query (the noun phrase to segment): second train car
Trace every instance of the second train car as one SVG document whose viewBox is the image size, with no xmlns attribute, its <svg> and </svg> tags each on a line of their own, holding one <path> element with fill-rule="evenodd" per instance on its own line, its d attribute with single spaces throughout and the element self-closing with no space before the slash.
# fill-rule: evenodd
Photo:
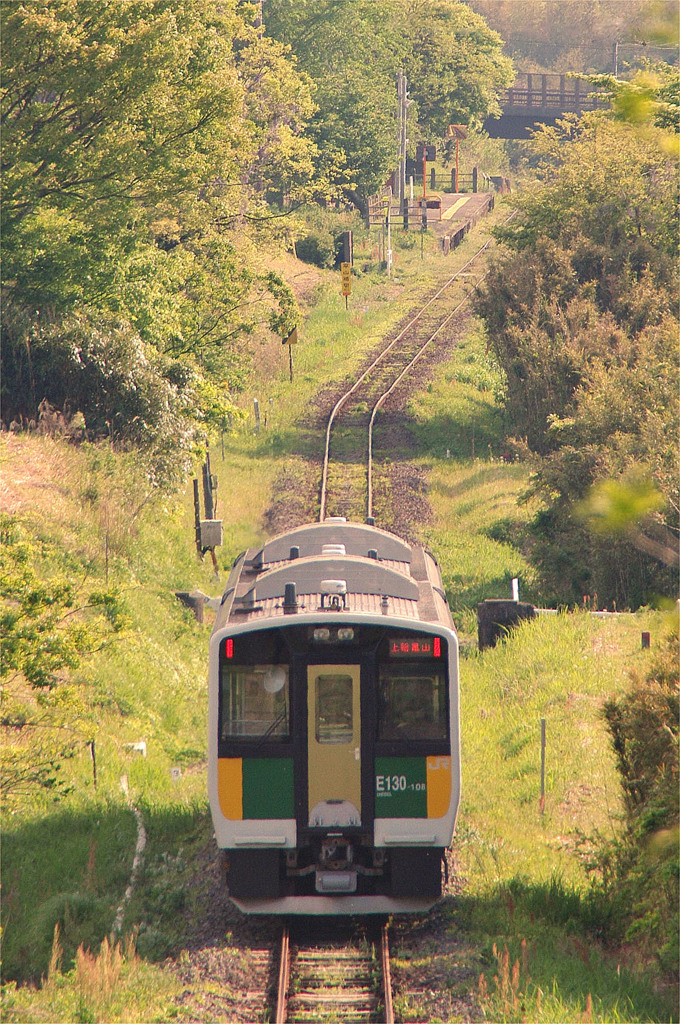
<svg viewBox="0 0 680 1024">
<path fill-rule="evenodd" d="M 210 640 L 209 699 L 209 791 L 213 822 L 231 900 L 246 913 L 343 914 L 412 912 L 429 908 L 442 893 L 442 861 L 453 836 L 460 795 L 458 644 L 437 564 L 429 552 L 374 526 L 333 518 L 283 533 L 235 560 Z"/>
</svg>

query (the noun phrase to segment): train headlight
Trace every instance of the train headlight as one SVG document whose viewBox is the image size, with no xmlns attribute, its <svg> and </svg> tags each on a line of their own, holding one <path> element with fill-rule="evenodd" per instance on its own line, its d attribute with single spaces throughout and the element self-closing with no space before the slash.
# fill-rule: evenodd
<svg viewBox="0 0 680 1024">
<path fill-rule="evenodd" d="M 320 642 L 326 642 L 330 640 L 330 629 L 326 628 L 315 628 L 313 633 L 313 637 L 315 641 Z"/>
<path fill-rule="evenodd" d="M 348 641 L 354 639 L 354 629 L 345 627 L 346 628 L 339 628 L 337 635 L 339 641 Z"/>
</svg>

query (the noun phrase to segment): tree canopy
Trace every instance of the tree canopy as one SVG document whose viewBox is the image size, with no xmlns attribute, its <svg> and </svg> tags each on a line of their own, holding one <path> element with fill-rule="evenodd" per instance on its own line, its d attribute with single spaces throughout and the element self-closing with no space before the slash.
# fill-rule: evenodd
<svg viewBox="0 0 680 1024">
<path fill-rule="evenodd" d="M 482 18 L 457 0 L 407 3 L 403 0 L 353 0 L 347 4 L 326 0 L 312 4 L 305 0 L 267 0 L 265 15 L 268 31 L 294 49 L 299 65 L 313 79 L 318 110 L 309 127 L 321 154 L 326 154 L 327 164 L 336 168 L 338 185 L 349 179 L 354 183 L 350 195 L 360 204 L 385 181 L 395 166 L 397 154 L 395 119 L 397 115 L 395 83 L 399 69 L 406 71 L 413 108 L 410 113 L 412 151 L 421 134 L 433 140 L 444 136 L 449 123 L 477 124 L 497 109 L 497 93 L 512 82 L 512 63 L 502 55 L 501 36 L 490 30 Z"/>
<path fill-rule="evenodd" d="M 291 290 L 268 264 L 287 230 L 269 205 L 345 195 L 360 205 L 384 182 L 396 165 L 396 75 L 401 66 L 413 71 L 413 90 L 424 131 L 440 133 L 451 118 L 474 121 L 493 108 L 495 91 L 510 77 L 509 63 L 500 56 L 500 39 L 465 5 L 449 0 L 419 7 L 415 36 L 410 7 L 403 1 L 268 0 L 262 27 L 258 4 L 208 0 L 28 0 L 0 6 L 5 44 L 0 106 L 3 136 L 2 289 L 3 416 L 35 420 L 41 400 L 84 415 L 88 430 L 148 449 L 159 480 L 170 470 L 171 448 L 186 455 L 231 410 L 230 396 L 247 374 L 246 335 L 269 329 L 285 335 L 300 319 Z"/>
<path fill-rule="evenodd" d="M 292 294 L 267 267 L 266 192 L 293 192 L 313 179 L 314 144 L 300 132 L 313 110 L 309 84 L 278 44 L 261 36 L 234 1 L 216 5 L 209 0 L 113 0 L 105 5 L 92 0 L 29 1 L 2 7 L 5 56 L 1 101 L 3 136 L 3 400 L 5 416 L 35 416 L 41 398 L 82 410 L 89 427 L 153 447 L 159 435 L 170 432 L 190 446 L 197 439 L 194 411 L 203 425 L 229 410 L 227 394 L 242 372 L 237 340 L 261 323 L 277 329 L 294 325 L 298 316 Z M 109 392 L 112 404 L 94 399 Z M 222 399 L 216 401 L 215 384 L 221 384 Z"/>
<path fill-rule="evenodd" d="M 409 43 L 404 62 L 411 85 L 411 93 L 417 104 L 419 122 L 428 135 L 435 138 L 444 137 L 449 123 L 463 123 L 469 126 L 479 126 L 487 116 L 501 113 L 497 97 L 499 91 L 512 84 L 514 71 L 510 60 L 502 54 L 502 39 L 496 32 L 491 31 L 483 19 L 464 4 L 441 0 L 433 3 L 417 0 L 404 11 L 404 34 Z"/>
<path fill-rule="evenodd" d="M 635 124 L 596 116 L 577 123 L 575 119 L 537 133 L 534 146 L 541 159 L 539 185 L 517 198 L 518 219 L 497 233 L 506 246 L 481 291 L 477 307 L 487 322 L 490 340 L 507 378 L 506 412 L 519 451 L 539 453 L 534 488 L 545 504 L 534 523 L 532 551 L 546 586 L 555 599 L 580 601 L 583 595 L 597 593 L 601 602 L 636 605 L 673 590 L 673 571 L 657 553 L 675 547 L 680 506 L 675 445 L 678 428 L 680 377 L 677 357 L 678 311 L 676 291 L 678 186 L 676 161 L 667 153 L 667 136 L 650 122 L 642 129 Z M 639 492 L 646 479 L 661 495 L 659 506 L 615 536 L 589 529 L 587 499 L 591 485 L 611 478 Z"/>
</svg>

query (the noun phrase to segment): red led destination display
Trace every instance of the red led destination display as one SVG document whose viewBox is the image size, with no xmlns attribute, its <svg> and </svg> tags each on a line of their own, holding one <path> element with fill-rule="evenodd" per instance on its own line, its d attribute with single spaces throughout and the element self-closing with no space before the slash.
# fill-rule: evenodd
<svg viewBox="0 0 680 1024">
<path fill-rule="evenodd" d="M 394 638 L 389 638 L 389 656 L 397 658 L 441 658 L 442 650 L 441 638 L 429 636 L 420 636 L 422 637 Z"/>
</svg>

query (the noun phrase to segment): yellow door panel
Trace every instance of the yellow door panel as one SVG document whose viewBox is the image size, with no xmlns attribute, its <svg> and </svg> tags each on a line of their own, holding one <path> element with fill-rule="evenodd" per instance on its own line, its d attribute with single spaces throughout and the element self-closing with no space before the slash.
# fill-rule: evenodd
<svg viewBox="0 0 680 1024">
<path fill-rule="evenodd" d="M 230 820 L 243 820 L 243 809 L 242 758 L 218 758 L 217 765 L 218 793 L 220 808 L 224 817 Z"/>
<path fill-rule="evenodd" d="M 356 665 L 330 665 L 326 666 L 308 666 L 308 723 L 309 825 L 338 825 L 361 824 L 361 745 L 360 694 L 360 667 Z"/>
</svg>

